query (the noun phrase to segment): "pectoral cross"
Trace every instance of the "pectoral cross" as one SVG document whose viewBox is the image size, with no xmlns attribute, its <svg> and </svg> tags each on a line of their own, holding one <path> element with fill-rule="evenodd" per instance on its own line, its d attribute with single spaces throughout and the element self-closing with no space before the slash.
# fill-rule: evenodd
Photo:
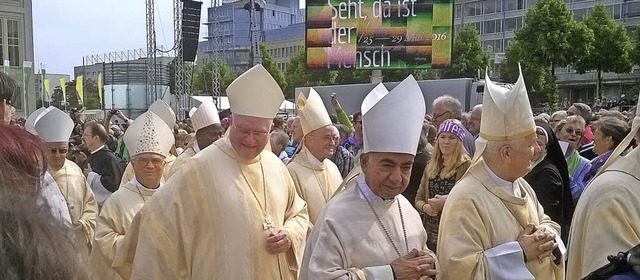
<svg viewBox="0 0 640 280">
<path fill-rule="evenodd" d="M 263 225 L 263 229 L 265 230 L 269 230 L 275 227 L 274 226 L 274 225 L 269 218 L 270 217 L 265 216 Z"/>
</svg>

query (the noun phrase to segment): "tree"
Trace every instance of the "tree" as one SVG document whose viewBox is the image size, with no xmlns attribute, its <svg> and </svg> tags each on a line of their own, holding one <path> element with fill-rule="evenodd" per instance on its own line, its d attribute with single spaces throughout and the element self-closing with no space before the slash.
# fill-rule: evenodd
<svg viewBox="0 0 640 280">
<path fill-rule="evenodd" d="M 634 29 L 633 34 L 632 42 L 633 44 L 633 48 L 631 56 L 632 62 L 635 65 L 640 65 L 640 26 L 638 26 Z"/>
<path fill-rule="evenodd" d="M 277 64 L 268 52 L 267 52 L 265 44 L 261 43 L 260 46 L 260 51 L 262 58 L 262 64 L 265 68 L 272 76 L 276 81 L 282 90 L 285 91 L 287 87 L 287 82 L 284 75 L 280 69 Z"/>
<path fill-rule="evenodd" d="M 631 54 L 633 51 L 632 46 L 624 25 L 618 24 L 611 18 L 610 13 L 603 4 L 599 3 L 594 6 L 592 11 L 588 16 L 584 18 L 584 23 L 593 33 L 596 39 L 593 44 L 593 48 L 588 56 L 577 62 L 574 66 L 578 73 L 582 74 L 589 70 L 597 70 L 597 83 L 596 90 L 598 94 L 598 98 L 602 99 L 602 72 L 627 73 L 632 70 Z"/>
<path fill-rule="evenodd" d="M 217 67 L 219 75 L 220 83 L 220 93 L 222 96 L 226 95 L 225 91 L 231 82 L 235 79 L 235 75 L 231 72 L 226 62 L 221 60 L 214 61 L 209 61 L 204 64 L 195 67 L 192 82 L 192 88 L 194 92 L 199 94 L 210 95 L 212 94 L 213 74 L 213 67 Z"/>
<path fill-rule="evenodd" d="M 101 107 L 102 100 L 100 100 L 96 83 L 90 80 L 85 80 L 83 86 L 83 94 L 84 102 L 81 104 L 78 93 L 76 90 L 76 80 L 65 83 L 66 95 L 66 108 L 69 109 L 73 108 L 100 109 Z M 57 85 L 52 94 L 52 100 L 51 105 L 60 108 L 64 110 L 65 106 L 63 99 L 61 87 Z"/>
<path fill-rule="evenodd" d="M 574 64 L 588 56 L 592 48 L 592 44 L 594 40 L 593 32 L 582 23 L 577 23 L 574 19 L 563 0 L 539 0 L 534 6 L 530 7 L 526 14 L 525 23 L 524 27 L 516 31 L 516 35 L 515 39 L 522 43 L 521 47 L 528 60 L 549 67 L 551 76 L 555 76 L 555 68 Z"/>
<path fill-rule="evenodd" d="M 505 57 L 502 61 L 500 75 L 502 81 L 509 83 L 513 83 L 518 79 L 519 73 L 518 64 L 521 66 L 530 101 L 533 106 L 543 106 L 548 109 L 555 109 L 559 98 L 555 82 L 555 77 L 548 72 L 545 65 L 526 60 L 527 56 L 525 56 L 523 48 L 521 46 L 522 43 L 516 40 L 512 42 L 506 51 Z"/>
<path fill-rule="evenodd" d="M 294 96 L 296 87 L 303 87 L 327 85 L 335 84 L 336 78 L 339 74 L 335 71 L 316 69 L 310 70 L 306 68 L 306 50 L 303 48 L 292 57 L 287 67 L 286 74 L 287 86 L 285 91 L 285 95 L 288 99 L 292 99 Z"/>
<path fill-rule="evenodd" d="M 489 64 L 489 54 L 485 52 L 478 37 L 478 32 L 473 25 L 464 25 L 454 40 L 452 55 L 453 64 L 451 68 L 445 69 L 443 74 L 445 78 L 460 78 L 475 77 L 477 72 L 479 69 L 484 71 Z"/>
</svg>

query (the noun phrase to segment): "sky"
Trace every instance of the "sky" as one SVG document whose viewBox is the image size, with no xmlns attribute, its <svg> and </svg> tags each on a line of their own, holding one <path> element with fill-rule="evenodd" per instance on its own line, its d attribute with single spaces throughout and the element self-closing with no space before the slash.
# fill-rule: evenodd
<svg viewBox="0 0 640 280">
<path fill-rule="evenodd" d="M 82 57 L 91 55 L 142 48 L 146 50 L 146 0 L 111 0 L 107 1 L 91 0 L 39 0 L 33 2 L 33 11 L 35 66 L 38 70 L 41 62 L 48 73 L 65 74 L 73 75 L 73 67 L 82 65 Z M 173 48 L 173 0 L 156 0 L 156 13 L 155 18 L 157 45 L 162 45 L 167 49 Z M 210 2 L 205 0 L 203 5 L 201 20 L 206 21 L 206 8 L 210 6 Z M 201 26 L 200 37 L 206 36 L 206 26 Z"/>
</svg>

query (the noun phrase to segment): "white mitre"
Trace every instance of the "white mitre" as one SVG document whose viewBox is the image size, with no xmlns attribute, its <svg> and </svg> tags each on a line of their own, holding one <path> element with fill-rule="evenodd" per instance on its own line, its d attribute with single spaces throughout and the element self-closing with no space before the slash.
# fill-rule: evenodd
<svg viewBox="0 0 640 280">
<path fill-rule="evenodd" d="M 167 125 L 171 129 L 173 129 L 175 125 L 176 121 L 176 116 L 174 112 L 167 103 L 162 100 L 159 99 L 152 103 L 148 110 L 152 112 L 161 118 Z"/>
<path fill-rule="evenodd" d="M 262 65 L 258 64 L 242 74 L 238 77 L 227 87 L 226 91 L 229 101 L 232 114 L 262 118 L 271 119 L 275 117 L 284 99 L 282 91 L 277 83 L 269 73 Z"/>
<path fill-rule="evenodd" d="M 43 115 L 46 110 L 51 108 L 54 106 L 50 106 L 49 108 L 43 106 L 43 107 L 38 108 L 38 109 L 28 116 L 25 122 L 25 130 L 31 133 L 32 134 L 37 135 L 37 133 L 34 128 L 35 128 L 35 124 L 38 119 Z"/>
<path fill-rule="evenodd" d="M 189 112 L 189 116 L 191 117 L 197 110 L 197 109 L 196 107 L 192 107 Z"/>
<path fill-rule="evenodd" d="M 476 141 L 476 149 L 474 157 L 474 162 L 479 159 L 486 148 L 488 141 L 499 142 L 517 140 L 536 133 L 536 127 L 525 84 L 520 65 L 519 66 L 519 77 L 514 86 L 510 89 L 497 85 L 491 81 L 487 74 L 485 77 L 485 89 L 483 99 L 482 121 L 480 125 L 479 137 Z"/>
<path fill-rule="evenodd" d="M 304 135 L 308 134 L 315 130 L 332 124 L 330 117 L 326 110 L 321 98 L 313 88 L 310 88 L 309 96 L 307 98 L 302 94 L 300 94 L 297 100 L 298 114 Z"/>
<path fill-rule="evenodd" d="M 367 112 L 379 101 L 385 96 L 389 93 L 389 92 L 382 82 L 380 83 L 370 91 L 364 99 L 361 105 L 361 114 L 363 115 Z M 362 128 L 363 134 L 363 143 L 368 142 L 368 140 L 365 140 L 367 136 L 365 132 L 365 128 L 363 124 Z M 363 151 L 364 152 L 366 151 L 366 147 Z"/>
<path fill-rule="evenodd" d="M 632 121 L 632 125 L 631 129 L 629 133 L 614 150 L 607 161 L 605 163 L 598 171 L 596 177 L 606 170 L 613 163 L 618 159 L 627 148 L 630 144 L 637 134 L 640 128 L 640 106 L 636 105 L 636 115 Z M 640 96 L 639 98 L 639 104 L 640 102 Z"/>
<path fill-rule="evenodd" d="M 70 116 L 64 112 L 55 107 L 51 106 L 39 117 L 35 124 L 34 128 L 37 134 L 42 141 L 47 143 L 60 142 L 68 142 L 74 127 L 74 123 Z"/>
<path fill-rule="evenodd" d="M 154 153 L 162 156 L 167 157 L 172 146 L 175 140 L 172 131 L 167 125 L 163 119 L 151 111 L 147 111 L 136 119 L 129 127 L 126 131 L 123 137 L 124 142 L 131 156 L 134 156 L 143 153 Z"/>
<path fill-rule="evenodd" d="M 363 153 L 375 152 L 398 153 L 415 155 L 416 154 L 426 108 L 422 92 L 417 82 L 411 74 L 406 79 L 396 86 L 392 91 L 385 93 L 386 89 L 380 87 L 380 85 L 373 90 L 365 99 L 361 107 L 363 115 L 363 141 L 364 149 Z"/>
<path fill-rule="evenodd" d="M 192 123 L 193 127 L 196 132 L 202 128 L 215 124 L 220 124 L 220 121 L 216 106 L 213 102 L 209 101 L 204 101 L 197 109 L 193 114 L 190 114 L 190 119 Z"/>
</svg>

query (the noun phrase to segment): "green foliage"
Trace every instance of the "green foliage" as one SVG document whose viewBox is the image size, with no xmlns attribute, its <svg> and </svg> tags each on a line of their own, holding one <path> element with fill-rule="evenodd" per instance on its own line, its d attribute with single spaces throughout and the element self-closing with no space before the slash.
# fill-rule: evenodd
<svg viewBox="0 0 640 280">
<path fill-rule="evenodd" d="M 213 67 L 217 67 L 220 77 L 220 93 L 222 96 L 226 95 L 225 91 L 231 82 L 235 79 L 235 75 L 231 72 L 226 62 L 219 60 L 214 61 L 209 61 L 206 63 L 201 65 L 197 65 L 194 71 L 192 82 L 192 87 L 194 94 L 207 95 L 212 95 L 213 71 Z"/>
<path fill-rule="evenodd" d="M 552 76 L 555 71 L 555 67 L 564 67 L 576 63 L 589 55 L 594 41 L 594 37 L 593 32 L 582 23 L 577 23 L 574 19 L 563 0 L 539 0 L 535 5 L 529 8 L 526 14 L 525 23 L 524 27 L 516 31 L 516 40 L 522 43 L 521 46 L 523 52 L 527 57 L 527 61 L 533 62 L 550 67 Z"/>
<path fill-rule="evenodd" d="M 287 87 L 287 81 L 281 70 L 278 67 L 275 61 L 267 51 L 264 43 L 260 43 L 260 51 L 262 58 L 262 64 L 265 68 L 272 76 L 276 81 L 282 90 L 285 91 Z"/>
<path fill-rule="evenodd" d="M 515 41 L 507 48 L 505 56 L 501 63 L 501 69 L 500 74 L 501 80 L 507 83 L 515 83 L 519 75 L 519 71 L 518 64 L 520 63 L 525 81 L 530 101 L 533 107 L 538 107 L 542 106 L 548 109 L 555 109 L 559 99 L 554 77 L 548 72 L 545 66 L 535 62 L 527 61 L 522 47 L 521 42 Z"/>
<path fill-rule="evenodd" d="M 311 70 L 306 69 L 306 52 L 303 47 L 299 52 L 294 55 L 287 66 L 286 74 L 287 86 L 284 92 L 287 99 L 292 99 L 295 94 L 295 88 L 299 87 L 318 86 L 335 84 L 336 79 L 339 75 L 336 71 L 320 70 L 315 69 Z"/>
<path fill-rule="evenodd" d="M 601 82 L 602 84 L 601 72 L 629 73 L 632 69 L 631 53 L 633 52 L 632 46 L 624 25 L 618 24 L 611 18 L 610 13 L 603 4 L 599 3 L 594 6 L 593 11 L 586 17 L 584 18 L 583 22 L 593 33 L 596 39 L 593 43 L 593 48 L 588 56 L 574 64 L 574 68 L 581 74 L 591 70 L 596 70 L 598 73 L 598 89 L 602 89 Z M 601 91 L 598 95 L 601 96 Z"/>
<path fill-rule="evenodd" d="M 477 70 L 484 70 L 489 64 L 489 54 L 484 51 L 478 36 L 478 32 L 473 25 L 465 25 L 454 39 L 452 56 L 453 64 L 451 68 L 445 69 L 443 74 L 445 78 L 468 78 L 477 76 Z"/>
<path fill-rule="evenodd" d="M 76 80 L 65 83 L 66 95 L 66 106 L 68 110 L 72 108 L 100 109 L 102 101 L 100 100 L 96 83 L 90 80 L 83 80 L 84 104 L 81 104 L 79 96 L 76 90 Z M 65 106 L 63 100 L 62 91 L 60 85 L 54 88 L 52 95 L 52 100 L 51 105 L 64 110 Z"/>
<path fill-rule="evenodd" d="M 632 44 L 633 42 L 633 47 L 631 55 L 632 63 L 635 65 L 640 65 L 640 25 L 634 29 L 633 33 Z"/>
</svg>

